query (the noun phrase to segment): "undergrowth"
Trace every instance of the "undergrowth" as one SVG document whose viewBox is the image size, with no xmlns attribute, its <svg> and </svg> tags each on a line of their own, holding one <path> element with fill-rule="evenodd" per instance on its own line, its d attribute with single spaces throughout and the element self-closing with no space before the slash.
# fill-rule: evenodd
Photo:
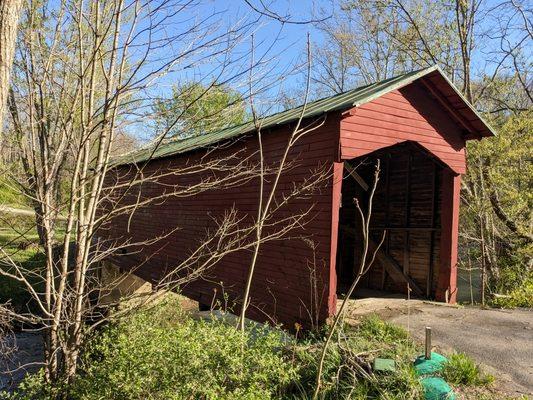
<svg viewBox="0 0 533 400">
<path fill-rule="evenodd" d="M 422 398 L 422 389 L 412 367 L 412 360 L 416 353 L 416 346 L 404 329 L 383 321 L 378 317 L 374 315 L 365 318 L 356 326 L 345 325 L 340 327 L 327 355 L 324 369 L 321 395 L 321 399 L 352 399 L 356 400 L 371 399 L 388 399 L 393 400 Z M 317 366 L 320 355 L 321 341 L 311 341 L 306 345 L 300 345 L 296 353 L 298 362 L 301 366 L 301 374 L 298 383 L 299 395 L 293 398 L 310 398 L 315 384 Z M 372 362 L 377 357 L 394 359 L 396 366 L 396 372 L 372 372 Z"/>
<path fill-rule="evenodd" d="M 492 297 L 490 301 L 490 306 L 501 308 L 533 308 L 533 270 L 531 267 L 531 256 L 533 248 L 531 245 L 522 249 L 522 252 L 518 252 L 510 259 L 502 258 L 498 276 L 490 280 L 491 292 L 497 294 Z"/>
<path fill-rule="evenodd" d="M 109 327 L 90 342 L 85 353 L 81 375 L 71 390 L 70 396 L 74 399 L 110 398 L 117 399 L 184 399 L 188 398 L 211 399 L 266 399 L 278 397 L 283 391 L 284 387 L 297 378 L 297 367 L 286 361 L 282 346 L 284 339 L 281 332 L 262 326 L 247 330 L 244 335 L 233 327 L 217 320 L 210 321 L 198 320 L 183 316 L 176 301 L 170 301 L 163 305 L 140 313 L 114 326 Z"/>
<path fill-rule="evenodd" d="M 20 400 L 52 398 L 59 393 L 73 400 L 98 399 L 309 399 L 312 394 L 320 348 L 323 343 L 323 334 L 297 341 L 283 331 L 260 325 L 250 325 L 243 336 L 234 326 L 218 320 L 196 320 L 182 312 L 177 300 L 167 300 L 162 304 L 142 311 L 115 324 L 111 324 L 96 334 L 87 343 L 77 379 L 70 387 L 50 387 L 44 384 L 40 374 L 28 377 L 17 393 L 8 398 Z M 337 332 L 337 339 L 328 354 L 321 399 L 421 399 L 421 388 L 411 366 L 411 360 L 416 352 L 415 346 L 404 330 L 382 321 L 377 316 L 365 318 L 357 327 L 345 326 Z M 396 362 L 397 372 L 372 373 L 372 360 L 377 356 L 393 358 Z"/>
<path fill-rule="evenodd" d="M 457 353 L 449 356 L 444 368 L 441 372 L 443 378 L 449 383 L 455 385 L 482 386 L 489 385 L 494 381 L 494 377 L 491 375 L 483 373 L 479 365 L 467 355 L 463 353 Z"/>
<path fill-rule="evenodd" d="M 519 286 L 511 290 L 501 297 L 497 297 L 493 298 L 491 302 L 491 306 L 501 308 L 515 308 L 519 307 L 524 308 L 533 308 L 533 271 L 528 278 Z"/>
</svg>

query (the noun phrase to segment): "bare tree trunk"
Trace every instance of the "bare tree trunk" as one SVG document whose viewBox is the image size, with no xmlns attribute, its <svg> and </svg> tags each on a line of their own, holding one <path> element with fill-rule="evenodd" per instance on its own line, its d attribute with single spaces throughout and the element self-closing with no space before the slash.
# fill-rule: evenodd
<svg viewBox="0 0 533 400">
<path fill-rule="evenodd" d="M 17 32 L 17 27 L 20 13 L 22 6 L 22 0 L 2 0 L 0 3 L 0 134 L 2 133 L 3 119 L 9 93 L 9 86 L 11 70 L 15 47 Z"/>
</svg>

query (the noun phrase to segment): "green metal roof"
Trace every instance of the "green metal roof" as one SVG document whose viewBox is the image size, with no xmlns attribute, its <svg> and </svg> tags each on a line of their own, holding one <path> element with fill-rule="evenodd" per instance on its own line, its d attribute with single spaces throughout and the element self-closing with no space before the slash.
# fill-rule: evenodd
<svg viewBox="0 0 533 400">
<path fill-rule="evenodd" d="M 339 94 L 308 103 L 303 114 L 303 118 L 315 117 L 329 112 L 349 109 L 371 101 L 390 91 L 400 88 L 432 72 L 437 71 L 453 86 L 436 65 L 428 68 L 410 72 L 402 75 L 364 86 Z M 219 142 L 238 137 L 255 130 L 253 120 L 240 125 L 231 127 L 219 131 L 185 139 L 163 142 L 154 151 L 154 144 L 121 156 L 112 162 L 115 166 L 142 162 L 183 153 L 208 146 Z M 302 106 L 294 108 L 265 117 L 261 121 L 261 126 L 263 130 L 283 125 L 298 120 L 302 113 Z M 476 111 L 466 102 L 472 111 Z M 454 87 L 455 91 L 460 95 L 459 91 Z"/>
</svg>

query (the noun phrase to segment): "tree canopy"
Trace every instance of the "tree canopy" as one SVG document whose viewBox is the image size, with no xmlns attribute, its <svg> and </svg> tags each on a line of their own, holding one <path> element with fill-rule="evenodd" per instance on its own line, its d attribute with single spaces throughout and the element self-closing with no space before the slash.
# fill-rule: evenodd
<svg viewBox="0 0 533 400">
<path fill-rule="evenodd" d="M 207 85 L 197 82 L 191 82 L 181 85 L 173 85 L 171 98 L 158 100 L 154 105 L 156 132 L 160 134 L 167 132 L 167 137 L 181 139 L 218 131 L 226 127 L 241 124 L 246 120 L 246 111 L 242 95 L 237 91 L 228 87 L 216 85 Z"/>
</svg>

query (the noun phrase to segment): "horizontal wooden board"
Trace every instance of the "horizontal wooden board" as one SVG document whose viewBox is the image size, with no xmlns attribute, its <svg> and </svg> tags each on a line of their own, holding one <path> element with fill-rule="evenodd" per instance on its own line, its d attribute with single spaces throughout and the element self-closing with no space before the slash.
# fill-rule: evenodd
<svg viewBox="0 0 533 400">
<path fill-rule="evenodd" d="M 316 262 L 318 285 L 323 293 L 319 312 L 323 320 L 330 314 L 328 302 L 330 282 L 329 264 L 332 229 L 331 219 L 332 181 L 331 168 L 338 152 L 339 120 L 329 116 L 325 125 L 301 138 L 288 154 L 289 168 L 281 175 L 273 205 L 280 204 L 294 188 L 319 170 L 327 171 L 327 178 L 311 192 L 296 197 L 280 208 L 266 224 L 265 235 L 279 228 L 271 227 L 272 222 L 307 212 L 308 214 L 300 226 L 288 233 L 284 238 L 263 244 L 260 250 L 251 290 L 252 302 L 250 315 L 262 320 L 272 319 L 287 324 L 299 323 L 307 327 L 310 322 L 305 309 L 310 307 L 312 285 L 310 281 L 312 262 Z M 137 209 L 133 215 L 117 217 L 111 225 L 101 229 L 102 237 L 122 237 L 140 243 L 175 228 L 180 228 L 154 245 L 143 246 L 142 251 L 127 257 L 115 257 L 115 262 L 124 268 L 136 268 L 136 273 L 156 283 L 165 270 L 181 265 L 217 228 L 216 223 L 231 209 L 236 210 L 240 228 L 251 226 L 256 219 L 259 200 L 260 179 L 256 176 L 240 185 L 212 189 L 184 197 L 169 197 L 164 201 Z M 239 159 L 251 156 L 251 160 L 257 162 L 258 139 L 249 135 L 245 140 L 239 140 L 229 148 L 215 151 L 209 154 L 199 152 L 152 162 L 143 173 L 147 175 L 168 174 L 154 183 L 148 183 L 142 186 L 141 199 L 159 196 L 166 191 L 174 190 L 173 186 L 187 187 L 196 184 L 207 177 L 223 176 L 224 171 L 211 172 L 207 170 L 199 174 L 170 174 L 173 170 L 178 171 L 196 164 L 204 157 L 203 162 L 237 154 Z M 251 260 L 252 247 L 247 250 L 229 253 L 203 274 L 200 279 L 186 284 L 182 289 L 183 294 L 195 300 L 212 303 L 213 297 L 223 300 L 223 290 L 230 294 L 229 300 L 238 309 Z M 285 150 L 291 130 L 285 127 L 261 135 L 266 165 L 275 169 Z M 133 171 L 124 167 L 120 172 L 123 182 L 132 176 Z M 267 177 L 263 190 L 267 197 L 271 189 L 273 177 Z M 130 202 L 137 200 L 136 191 L 123 201 Z M 251 231 L 247 241 L 253 243 L 255 231 Z M 311 250 L 308 241 L 313 241 L 315 249 Z M 133 229 L 127 230 L 128 222 Z"/>
<path fill-rule="evenodd" d="M 350 159 L 362 156 L 373 151 L 407 141 L 415 141 L 432 153 L 440 160 L 458 173 L 466 172 L 465 143 L 461 129 L 440 106 L 436 100 L 430 99 L 419 84 L 415 83 L 406 87 L 389 93 L 371 102 L 357 107 L 346 117 L 341 121 L 341 158 Z"/>
</svg>

